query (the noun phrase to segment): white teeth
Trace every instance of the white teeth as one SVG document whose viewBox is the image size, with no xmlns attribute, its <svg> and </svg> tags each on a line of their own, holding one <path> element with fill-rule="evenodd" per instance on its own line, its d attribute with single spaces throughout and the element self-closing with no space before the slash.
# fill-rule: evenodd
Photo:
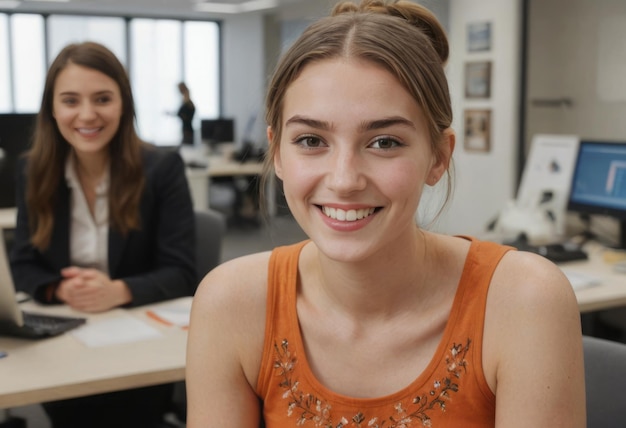
<svg viewBox="0 0 626 428">
<path fill-rule="evenodd" d="M 89 134 L 97 132 L 100 129 L 98 128 L 79 128 L 78 131 L 83 134 Z"/>
<path fill-rule="evenodd" d="M 333 219 L 341 221 L 346 221 L 350 222 L 362 219 L 367 217 L 372 214 L 375 210 L 375 208 L 369 208 L 354 210 L 344 210 L 337 208 L 327 207 L 323 206 L 322 209 L 325 215 Z"/>
</svg>

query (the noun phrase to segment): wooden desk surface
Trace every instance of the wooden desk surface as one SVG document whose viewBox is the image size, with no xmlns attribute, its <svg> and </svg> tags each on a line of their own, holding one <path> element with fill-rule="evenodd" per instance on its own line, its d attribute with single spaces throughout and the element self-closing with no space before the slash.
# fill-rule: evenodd
<svg viewBox="0 0 626 428">
<path fill-rule="evenodd" d="M 207 156 L 207 168 L 188 168 L 187 173 L 188 177 L 201 176 L 216 177 L 233 176 L 260 175 L 263 171 L 263 163 L 250 161 L 244 163 L 221 156 Z"/>
<path fill-rule="evenodd" d="M 626 274 L 614 271 L 611 265 L 605 262 L 603 254 L 605 250 L 600 244 L 590 243 L 584 247 L 589 256 L 589 260 L 564 263 L 560 265 L 564 269 L 593 276 L 600 280 L 600 284 L 577 290 L 576 295 L 581 313 L 621 306 L 626 306 Z"/>
<path fill-rule="evenodd" d="M 126 310 L 118 309 L 101 314 L 88 315 L 89 322 L 130 314 L 158 329 L 163 336 L 131 343 L 89 348 L 69 333 L 53 338 L 34 340 L 0 337 L 0 351 L 7 352 L 7 356 L 0 359 L 0 409 L 48 401 L 184 380 L 187 332 L 180 327 L 164 325 L 146 316 L 146 309 L 169 303 L 163 303 Z M 36 306 L 37 311 L 61 314 L 79 314 L 64 306 L 46 307 Z M 30 302 L 24 308 L 32 309 L 36 305 Z"/>
</svg>

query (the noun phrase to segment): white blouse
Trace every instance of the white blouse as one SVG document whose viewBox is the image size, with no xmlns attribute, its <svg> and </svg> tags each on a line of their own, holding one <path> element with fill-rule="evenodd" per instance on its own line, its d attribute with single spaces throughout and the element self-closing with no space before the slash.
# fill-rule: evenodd
<svg viewBox="0 0 626 428">
<path fill-rule="evenodd" d="M 65 176 L 67 183 L 71 190 L 70 205 L 70 262 L 72 266 L 95 268 L 109 275 L 108 256 L 109 209 L 108 196 L 110 177 L 110 172 L 108 167 L 102 180 L 96 187 L 96 199 L 93 217 L 90 211 L 76 172 L 74 157 L 71 153 L 67 159 L 65 167 Z"/>
</svg>

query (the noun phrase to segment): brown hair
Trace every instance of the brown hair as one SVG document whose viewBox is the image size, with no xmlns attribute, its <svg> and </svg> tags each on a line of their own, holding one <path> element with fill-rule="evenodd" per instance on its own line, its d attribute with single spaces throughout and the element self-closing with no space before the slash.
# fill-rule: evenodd
<svg viewBox="0 0 626 428">
<path fill-rule="evenodd" d="M 283 56 L 277 66 L 269 85 L 266 100 L 266 121 L 274 133 L 265 162 L 264 182 L 273 172 L 273 159 L 278 150 L 282 131 L 282 113 L 284 97 L 288 87 L 308 64 L 317 61 L 339 57 L 364 59 L 380 65 L 393 74 L 412 96 L 421 108 L 428 125 L 433 153 L 439 160 L 442 155 L 443 132 L 452 125 L 452 110 L 448 86 L 444 68 L 449 52 L 448 41 L 444 30 L 432 12 L 420 5 L 407 1 L 362 0 L 360 4 L 349 1 L 340 2 L 334 8 L 331 15 L 310 25 Z M 452 192 L 449 169 L 448 172 L 447 200 Z"/>
<path fill-rule="evenodd" d="M 70 63 L 98 71 L 113 79 L 119 87 L 122 100 L 122 114 L 118 130 L 108 146 L 111 162 L 109 197 L 110 226 L 123 234 L 140 227 L 139 204 L 144 185 L 144 178 L 141 157 L 141 149 L 144 144 L 137 135 L 134 127 L 135 115 L 134 103 L 129 79 L 123 66 L 111 51 L 98 43 L 85 42 L 78 44 L 70 44 L 61 51 L 50 66 L 46 78 L 40 110 L 37 119 L 32 147 L 27 154 L 27 171 L 26 204 L 29 215 L 29 224 L 32 244 L 39 249 L 48 248 L 54 223 L 53 208 L 57 198 L 57 192 L 64 176 L 65 161 L 70 151 L 70 146 L 60 133 L 53 115 L 54 87 L 58 76 Z"/>
</svg>

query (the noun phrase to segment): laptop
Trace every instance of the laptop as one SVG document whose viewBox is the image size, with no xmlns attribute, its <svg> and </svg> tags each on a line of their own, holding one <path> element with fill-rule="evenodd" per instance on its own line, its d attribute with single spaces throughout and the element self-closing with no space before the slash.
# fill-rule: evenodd
<svg viewBox="0 0 626 428">
<path fill-rule="evenodd" d="M 10 270 L 4 242 L 0 235 L 0 336 L 9 336 L 32 339 L 44 338 L 58 335 L 86 323 L 86 318 L 61 316 L 35 313 L 22 311 L 16 299 L 15 288 Z"/>
</svg>

